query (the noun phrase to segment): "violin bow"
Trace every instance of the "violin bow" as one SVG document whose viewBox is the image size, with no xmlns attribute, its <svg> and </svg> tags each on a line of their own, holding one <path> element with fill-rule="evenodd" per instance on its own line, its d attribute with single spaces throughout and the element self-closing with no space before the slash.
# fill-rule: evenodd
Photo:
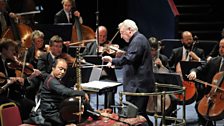
<svg viewBox="0 0 224 126">
<path fill-rule="evenodd" d="M 112 42 L 118 34 L 119 33 L 119 29 L 115 34 L 110 41 L 112 45 Z"/>
<path fill-rule="evenodd" d="M 23 77 L 25 67 L 26 63 L 26 59 L 27 55 L 28 52 L 26 47 L 25 52 L 22 66 L 22 70 L 21 77 Z"/>
</svg>

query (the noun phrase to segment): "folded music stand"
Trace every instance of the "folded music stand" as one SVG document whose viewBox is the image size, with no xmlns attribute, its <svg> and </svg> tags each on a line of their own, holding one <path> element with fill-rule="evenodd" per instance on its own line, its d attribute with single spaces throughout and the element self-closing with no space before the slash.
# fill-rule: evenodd
<svg viewBox="0 0 224 126">
<path fill-rule="evenodd" d="M 206 62 L 196 62 L 184 61 L 180 61 L 180 65 L 183 77 L 184 80 L 189 81 L 189 80 L 186 75 L 188 75 L 193 68 L 198 68 L 196 67 L 200 66 Z"/>
</svg>

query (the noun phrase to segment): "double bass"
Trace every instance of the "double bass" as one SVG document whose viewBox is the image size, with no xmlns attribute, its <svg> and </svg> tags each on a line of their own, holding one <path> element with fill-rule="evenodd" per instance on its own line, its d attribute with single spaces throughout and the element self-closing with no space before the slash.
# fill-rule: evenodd
<svg viewBox="0 0 224 126">
<path fill-rule="evenodd" d="M 199 113 L 204 117 L 209 120 L 219 120 L 224 118 L 224 72 L 220 72 L 216 73 L 212 80 L 212 84 L 207 84 L 206 82 L 205 85 L 209 85 L 213 87 L 211 89 L 209 93 L 209 94 L 206 95 L 199 101 L 198 108 L 197 108 Z M 204 82 L 199 81 L 202 83 L 204 83 Z"/>
<path fill-rule="evenodd" d="M 6 38 L 14 40 L 21 42 L 21 47 L 27 48 L 31 47 L 31 35 L 32 31 L 33 31 L 31 27 L 24 23 L 26 19 L 24 17 L 18 18 L 18 16 L 17 15 L 13 13 L 9 13 L 8 9 L 9 10 L 16 13 L 20 12 L 24 12 L 33 11 L 35 10 L 35 4 L 33 0 L 24 0 L 21 2 L 20 0 L 19 4 L 15 4 L 16 1 L 14 0 L 9 0 L 7 5 L 5 13 L 6 13 L 8 17 L 9 15 L 9 19 L 11 26 L 8 27 L 6 31 L 2 34 L 2 38 Z M 12 6 L 15 5 L 16 5 L 16 7 Z M 15 10 L 12 10 L 13 9 Z"/>
</svg>

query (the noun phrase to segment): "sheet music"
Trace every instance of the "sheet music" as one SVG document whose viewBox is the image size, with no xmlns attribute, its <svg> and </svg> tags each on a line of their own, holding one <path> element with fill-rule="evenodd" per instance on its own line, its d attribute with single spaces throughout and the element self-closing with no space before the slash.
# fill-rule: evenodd
<svg viewBox="0 0 224 126">
<path fill-rule="evenodd" d="M 82 83 L 81 86 L 85 89 L 94 89 L 99 90 L 105 88 L 113 87 L 121 85 L 121 83 L 115 82 L 100 81 L 93 81 L 86 83 Z"/>
</svg>

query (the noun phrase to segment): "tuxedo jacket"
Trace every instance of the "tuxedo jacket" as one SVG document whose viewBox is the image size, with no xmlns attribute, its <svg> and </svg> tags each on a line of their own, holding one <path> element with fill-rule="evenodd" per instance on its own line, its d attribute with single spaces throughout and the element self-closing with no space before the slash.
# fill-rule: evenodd
<svg viewBox="0 0 224 126">
<path fill-rule="evenodd" d="M 183 51 L 183 47 L 180 47 L 178 48 L 173 49 L 171 55 L 169 59 L 169 64 L 170 68 L 174 68 L 174 70 L 178 62 L 180 62 L 182 59 Z M 202 49 L 198 48 L 194 48 L 193 51 L 201 60 L 204 60 L 205 59 L 204 52 Z"/>
<path fill-rule="evenodd" d="M 75 16 L 72 14 L 71 15 L 70 22 L 68 22 L 67 16 L 64 10 L 63 9 L 61 10 L 55 14 L 54 21 L 55 24 L 60 23 L 70 23 L 74 24 L 75 20 Z M 73 13 L 75 11 L 70 12 Z"/>
<path fill-rule="evenodd" d="M 198 74 L 196 75 L 201 77 L 202 78 L 198 78 L 209 83 L 211 83 L 213 78 L 215 74 L 219 72 L 220 64 L 221 66 L 221 61 L 222 57 L 220 56 L 218 57 L 212 58 L 209 62 L 203 65 L 193 69 L 190 71 L 194 71 Z"/>
</svg>

